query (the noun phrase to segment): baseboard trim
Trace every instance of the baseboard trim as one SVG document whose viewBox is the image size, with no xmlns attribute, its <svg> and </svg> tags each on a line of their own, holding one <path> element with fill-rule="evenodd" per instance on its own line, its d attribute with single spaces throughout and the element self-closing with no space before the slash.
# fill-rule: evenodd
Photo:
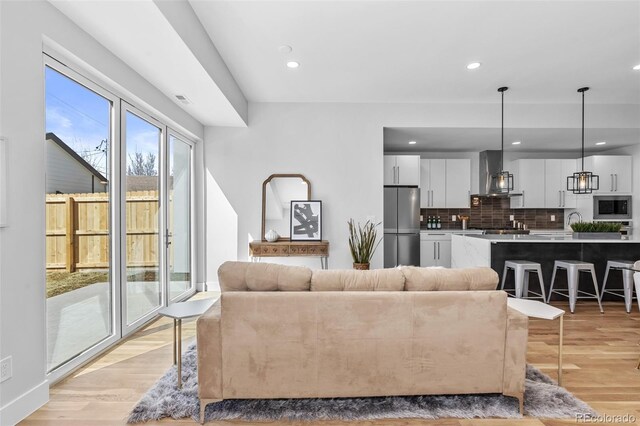
<svg viewBox="0 0 640 426">
<path fill-rule="evenodd" d="M 45 380 L 9 403 L 0 408 L 0 425 L 14 425 L 21 421 L 47 403 L 49 399 L 49 385 L 47 380 Z"/>
<path fill-rule="evenodd" d="M 205 283 L 205 291 L 215 291 L 219 292 L 221 291 L 220 286 L 218 282 L 211 281 Z"/>
</svg>

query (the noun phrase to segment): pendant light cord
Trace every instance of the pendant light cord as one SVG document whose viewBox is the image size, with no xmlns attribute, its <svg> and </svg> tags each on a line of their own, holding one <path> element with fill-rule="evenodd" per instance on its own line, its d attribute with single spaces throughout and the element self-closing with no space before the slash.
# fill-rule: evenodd
<svg viewBox="0 0 640 426">
<path fill-rule="evenodd" d="M 504 171 L 504 91 L 502 91 L 501 94 L 501 157 L 500 172 Z"/>
<path fill-rule="evenodd" d="M 581 155 L 582 163 L 581 171 L 585 172 L 584 171 L 584 138 L 585 124 L 584 126 L 585 118 L 585 91 L 582 91 L 582 138 Z"/>
</svg>

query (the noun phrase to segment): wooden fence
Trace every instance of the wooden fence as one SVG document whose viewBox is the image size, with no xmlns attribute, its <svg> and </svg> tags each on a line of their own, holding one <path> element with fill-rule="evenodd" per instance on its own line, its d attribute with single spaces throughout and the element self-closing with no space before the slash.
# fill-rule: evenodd
<svg viewBox="0 0 640 426">
<path fill-rule="evenodd" d="M 51 270 L 63 269 L 70 272 L 80 269 L 105 269 L 109 267 L 109 237 L 110 233 L 109 202 L 108 193 L 91 193 L 87 194 L 46 194 L 46 269 Z M 137 191 L 126 193 L 126 251 L 128 267 L 154 267 L 159 265 L 158 230 L 158 191 Z"/>
</svg>

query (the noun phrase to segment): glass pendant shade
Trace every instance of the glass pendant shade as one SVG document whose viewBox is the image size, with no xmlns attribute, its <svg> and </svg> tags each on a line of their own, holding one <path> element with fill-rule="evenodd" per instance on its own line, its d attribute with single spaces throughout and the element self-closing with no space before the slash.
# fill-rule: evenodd
<svg viewBox="0 0 640 426">
<path fill-rule="evenodd" d="M 588 171 L 579 171 L 581 172 L 576 172 L 572 175 L 567 177 L 567 190 L 572 192 L 576 194 L 588 194 L 595 190 L 599 190 L 599 176 L 592 173 Z"/>
<path fill-rule="evenodd" d="M 575 194 L 590 194 L 595 190 L 599 190 L 599 176 L 584 170 L 584 118 L 585 92 L 590 89 L 588 87 L 584 87 L 577 90 L 582 94 L 582 133 L 581 156 L 581 165 L 582 163 L 581 171 L 576 172 L 567 177 L 567 190 L 572 192 Z"/>
<path fill-rule="evenodd" d="M 508 171 L 501 171 L 491 177 L 494 181 L 495 185 L 491 186 L 497 189 L 495 190 L 500 193 L 508 193 L 509 191 L 513 191 L 514 187 L 514 180 L 513 175 Z"/>
</svg>

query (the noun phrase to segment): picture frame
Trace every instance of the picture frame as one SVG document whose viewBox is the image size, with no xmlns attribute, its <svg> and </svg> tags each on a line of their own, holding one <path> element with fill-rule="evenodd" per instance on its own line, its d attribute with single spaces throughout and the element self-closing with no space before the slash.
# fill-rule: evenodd
<svg viewBox="0 0 640 426">
<path fill-rule="evenodd" d="M 322 241 L 322 200 L 291 200 L 290 211 L 290 241 Z"/>
</svg>

